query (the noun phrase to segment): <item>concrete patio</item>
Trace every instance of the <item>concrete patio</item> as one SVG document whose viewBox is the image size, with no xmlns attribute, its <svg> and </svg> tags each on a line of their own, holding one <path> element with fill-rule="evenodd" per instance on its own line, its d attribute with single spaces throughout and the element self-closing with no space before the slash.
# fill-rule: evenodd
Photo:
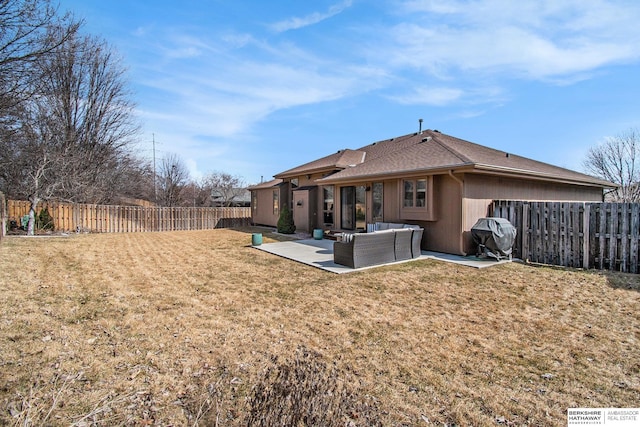
<svg viewBox="0 0 640 427">
<path fill-rule="evenodd" d="M 381 265 L 372 266 L 355 269 L 335 263 L 333 261 L 333 240 L 323 239 L 319 240 L 311 239 L 303 239 L 292 241 L 262 244 L 257 246 L 252 246 L 256 249 L 260 250 L 334 273 L 340 274 L 380 267 Z M 491 258 L 480 258 L 473 256 L 462 256 L 426 251 L 422 251 L 421 257 L 382 265 L 396 264 L 430 259 L 462 265 L 475 268 L 484 268 L 510 262 L 509 260 L 505 260 L 497 261 Z"/>
</svg>

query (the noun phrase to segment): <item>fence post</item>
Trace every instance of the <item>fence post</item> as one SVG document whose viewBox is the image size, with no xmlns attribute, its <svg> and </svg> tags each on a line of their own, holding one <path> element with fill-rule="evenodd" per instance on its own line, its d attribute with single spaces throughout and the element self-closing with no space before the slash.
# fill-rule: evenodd
<svg viewBox="0 0 640 427">
<path fill-rule="evenodd" d="M 583 255 L 582 266 L 584 269 L 588 269 L 591 267 L 589 262 L 590 258 L 590 211 L 591 205 L 585 202 L 582 221 L 583 229 Z"/>
<path fill-rule="evenodd" d="M 638 259 L 639 245 L 638 243 L 640 231 L 640 205 L 637 203 L 633 203 L 631 206 L 630 247 L 630 253 L 629 268 L 631 273 L 638 273 Z"/>
<path fill-rule="evenodd" d="M 7 206 L 4 194 L 0 191 L 0 240 L 1 242 L 4 237 L 6 232 L 7 220 Z"/>
<path fill-rule="evenodd" d="M 529 204 L 522 202 L 521 227 L 521 251 L 520 256 L 525 262 L 529 262 L 530 257 L 529 254 L 529 250 L 530 232 L 529 234 L 530 213 Z"/>
</svg>

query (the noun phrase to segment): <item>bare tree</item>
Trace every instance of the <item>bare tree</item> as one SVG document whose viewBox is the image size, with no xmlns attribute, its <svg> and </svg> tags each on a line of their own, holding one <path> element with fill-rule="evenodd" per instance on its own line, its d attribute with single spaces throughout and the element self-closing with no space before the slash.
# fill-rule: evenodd
<svg viewBox="0 0 640 427">
<path fill-rule="evenodd" d="M 211 195 L 211 201 L 210 205 L 219 205 L 228 207 L 234 204 L 242 195 L 245 191 L 246 186 L 242 178 L 223 172 L 213 172 L 206 176 L 203 181 L 204 186 L 208 189 Z"/>
<path fill-rule="evenodd" d="M 206 207 L 211 206 L 211 192 L 204 181 L 205 180 L 198 181 L 191 181 L 185 186 L 183 190 L 184 194 L 183 206 L 202 207 Z"/>
<path fill-rule="evenodd" d="M 52 6 L 50 0 L 0 0 L 0 116 L 4 123 L 13 116 L 12 111 L 18 104 L 31 96 L 31 81 L 33 80 L 32 65 L 49 55 L 56 49 L 74 36 L 81 24 L 73 19 L 69 13 L 60 17 L 56 8 Z"/>
<path fill-rule="evenodd" d="M 125 84 L 125 70 L 121 65 L 122 61 L 103 40 L 87 36 L 73 38 L 60 47 L 49 61 L 41 61 L 42 77 L 37 96 L 33 102 L 38 110 L 39 122 L 46 126 L 46 132 L 52 136 L 51 146 L 57 148 L 63 161 L 64 173 L 59 176 L 62 186 L 59 191 L 59 197 L 76 202 L 103 202 L 116 181 L 122 158 L 127 154 L 127 147 L 133 142 L 138 130 L 133 114 L 134 105 Z"/>
<path fill-rule="evenodd" d="M 158 196 L 158 201 L 161 205 L 170 207 L 183 205 L 188 196 L 184 190 L 189 182 L 189 173 L 186 166 L 180 157 L 176 154 L 170 154 L 162 160 L 160 164 L 160 169 L 157 176 Z"/>
<path fill-rule="evenodd" d="M 50 0 L 0 0 L 0 187 L 10 197 L 12 192 L 10 186 L 15 184 L 15 180 L 28 174 L 22 168 L 22 162 L 16 158 L 16 153 L 32 152 L 34 147 L 24 148 L 25 136 L 20 134 L 24 122 L 25 102 L 31 99 L 34 94 L 34 83 L 40 76 L 35 66 L 40 61 L 54 54 L 54 51 L 74 36 L 81 24 L 69 15 L 58 16 L 57 9 L 52 6 Z M 37 171 L 42 169 L 51 159 L 47 160 L 33 169 L 38 176 Z"/>
<path fill-rule="evenodd" d="M 32 84 L 33 96 L 13 111 L 17 119 L 10 153 L 4 155 L 18 166 L 11 169 L 10 194 L 28 198 L 31 203 L 31 220 L 39 201 L 53 198 L 75 202 L 101 203 L 113 200 L 118 193 L 125 193 L 132 174 L 145 173 L 130 150 L 138 130 L 133 114 L 134 107 L 125 84 L 125 74 L 120 60 L 104 41 L 92 37 L 75 35 L 53 50 L 33 67 L 40 75 Z M 29 233 L 34 221 L 30 220 Z M 67 33 L 65 29 L 57 29 L 62 33 Z"/>
<path fill-rule="evenodd" d="M 606 180 L 620 185 L 619 188 L 609 193 L 608 198 L 615 202 L 640 202 L 640 135 L 637 129 L 630 129 L 614 137 L 606 138 L 601 144 L 590 148 L 586 159 L 583 164 L 587 172 Z"/>
</svg>

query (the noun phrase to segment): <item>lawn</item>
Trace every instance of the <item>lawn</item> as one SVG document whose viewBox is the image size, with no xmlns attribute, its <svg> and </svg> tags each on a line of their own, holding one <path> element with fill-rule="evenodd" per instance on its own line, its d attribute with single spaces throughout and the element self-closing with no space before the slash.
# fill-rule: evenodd
<svg viewBox="0 0 640 427">
<path fill-rule="evenodd" d="M 0 425 L 285 425 L 305 422 L 309 425 L 502 425 L 566 425 L 566 409 L 572 407 L 639 407 L 640 395 L 640 276 L 572 270 L 510 263 L 481 270 L 430 260 L 382 267 L 339 276 L 250 248 L 251 229 L 183 232 L 79 235 L 39 238 L 8 237 L 0 245 Z M 274 240 L 265 233 L 265 244 Z"/>
</svg>

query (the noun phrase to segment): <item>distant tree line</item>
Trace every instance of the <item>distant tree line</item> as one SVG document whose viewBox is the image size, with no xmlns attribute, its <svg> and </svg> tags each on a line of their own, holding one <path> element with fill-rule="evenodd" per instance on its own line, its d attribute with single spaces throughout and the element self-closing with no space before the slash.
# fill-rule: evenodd
<svg viewBox="0 0 640 427">
<path fill-rule="evenodd" d="M 157 174 L 148 161 L 138 156 L 134 150 L 139 137 L 139 125 L 134 114 L 135 103 L 130 92 L 122 59 L 104 39 L 81 33 L 82 22 L 69 13 L 62 14 L 49 0 L 0 0 L 0 190 L 9 198 L 29 200 L 31 204 L 29 231 L 33 232 L 35 206 L 42 200 L 57 200 L 80 203 L 119 203 L 123 198 L 151 200 L 165 206 L 194 205 L 202 206 L 212 202 L 206 194 L 211 180 L 197 184 L 191 181 L 187 170 L 177 155 L 169 155 L 164 159 Z M 223 184 L 240 184 L 240 179 L 228 176 Z"/>
<path fill-rule="evenodd" d="M 211 172 L 198 181 L 191 179 L 187 167 L 179 156 L 175 154 L 170 154 L 162 159 L 157 175 L 156 192 L 156 201 L 163 206 L 181 206 L 204 207 L 219 206 L 228 207 L 242 204 L 244 201 L 243 197 L 246 193 L 246 184 L 243 179 L 225 172 Z"/>
<path fill-rule="evenodd" d="M 637 129 L 631 128 L 615 136 L 606 138 L 599 144 L 590 148 L 583 164 L 586 171 L 595 176 L 619 185 L 619 187 L 606 194 L 606 201 L 635 203 L 640 201 L 640 133 Z"/>
</svg>

